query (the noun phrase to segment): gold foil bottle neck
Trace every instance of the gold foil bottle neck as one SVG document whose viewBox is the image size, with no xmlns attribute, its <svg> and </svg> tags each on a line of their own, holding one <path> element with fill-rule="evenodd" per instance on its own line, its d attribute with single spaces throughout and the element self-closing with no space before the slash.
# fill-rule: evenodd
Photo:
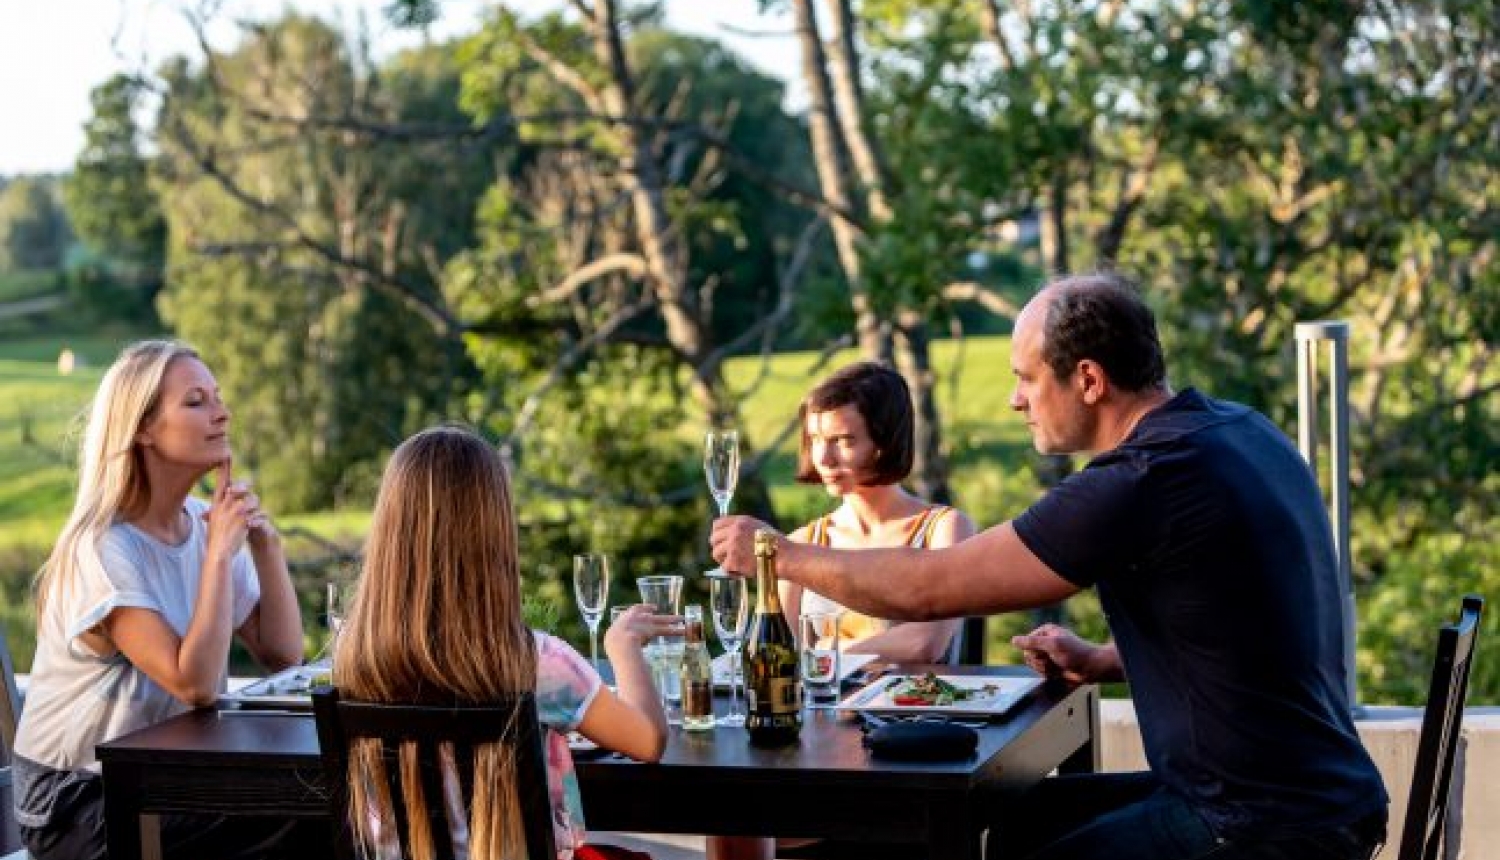
<svg viewBox="0 0 1500 860">
<path fill-rule="evenodd" d="M 776 534 L 768 530 L 762 529 L 755 532 L 754 543 L 754 552 L 757 557 L 769 557 L 774 558 L 777 554 Z"/>
</svg>

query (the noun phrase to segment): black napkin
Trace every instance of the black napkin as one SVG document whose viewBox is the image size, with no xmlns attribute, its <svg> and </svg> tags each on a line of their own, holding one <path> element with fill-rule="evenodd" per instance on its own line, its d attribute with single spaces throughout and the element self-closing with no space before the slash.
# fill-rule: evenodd
<svg viewBox="0 0 1500 860">
<path fill-rule="evenodd" d="M 964 760 L 973 756 L 977 748 L 978 734 L 973 729 L 950 723 L 918 721 L 888 723 L 880 726 L 867 734 L 864 741 L 873 756 L 889 760 L 904 761 L 943 761 Z"/>
</svg>

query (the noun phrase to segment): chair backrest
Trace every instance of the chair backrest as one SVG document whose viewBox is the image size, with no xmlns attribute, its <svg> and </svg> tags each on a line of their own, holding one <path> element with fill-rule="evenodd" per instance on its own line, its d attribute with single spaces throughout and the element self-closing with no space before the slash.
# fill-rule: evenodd
<svg viewBox="0 0 1500 860">
<path fill-rule="evenodd" d="M 369 814 L 365 810 L 350 810 L 347 767 L 351 742 L 360 739 L 380 740 L 402 856 L 409 856 L 409 830 L 396 756 L 402 743 L 416 743 L 426 812 L 438 860 L 452 860 L 454 853 L 445 799 L 445 782 L 456 780 L 466 817 L 473 801 L 474 751 L 478 744 L 499 743 L 510 748 L 515 756 L 517 797 L 529 860 L 554 860 L 556 853 L 542 735 L 533 694 L 527 693 L 487 706 L 436 706 L 380 704 L 343 700 L 333 687 L 321 687 L 312 694 L 323 766 L 331 789 L 330 803 L 335 825 L 335 851 L 340 860 L 354 860 L 356 856 L 349 816 Z M 445 774 L 439 746 L 451 747 L 453 768 Z"/>
<path fill-rule="evenodd" d="M 1399 854 L 1400 860 L 1436 860 L 1441 843 L 1448 804 L 1454 760 L 1460 734 L 1471 663 L 1484 601 L 1475 594 L 1463 598 L 1461 614 L 1457 623 L 1443 626 L 1440 630 L 1430 689 L 1422 724 L 1410 795 Z"/>
<path fill-rule="evenodd" d="M 964 644 L 966 637 L 967 618 L 960 620 L 943 654 L 938 662 L 947 665 L 959 665 L 963 663 Z"/>
<path fill-rule="evenodd" d="M 0 740 L 3 740 L 3 760 L 0 760 L 0 765 L 10 765 L 14 742 L 22 707 L 22 701 L 15 680 L 14 664 L 2 630 L 0 630 L 0 674 L 3 674 L 3 682 L 0 682 Z"/>
<path fill-rule="evenodd" d="M 11 768 L 14 742 L 22 706 L 22 702 L 15 680 L 14 665 L 2 630 L 0 632 L 0 681 L 0 744 L 4 745 L 0 752 L 0 852 L 7 852 L 20 847 L 20 839 L 13 813 L 13 776 Z"/>
<path fill-rule="evenodd" d="M 969 616 L 964 618 L 951 643 L 946 662 L 950 664 L 982 665 L 986 662 L 985 647 L 986 637 L 986 616 Z"/>
</svg>

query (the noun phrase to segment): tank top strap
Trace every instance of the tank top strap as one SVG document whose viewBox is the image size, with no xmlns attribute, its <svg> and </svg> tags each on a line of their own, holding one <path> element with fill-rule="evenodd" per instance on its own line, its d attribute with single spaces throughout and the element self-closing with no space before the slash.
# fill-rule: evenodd
<svg viewBox="0 0 1500 860">
<path fill-rule="evenodd" d="M 914 529 L 908 544 L 910 548 L 925 549 L 930 545 L 932 533 L 938 522 L 953 509 L 949 506 L 941 505 L 934 505 L 924 511 Z"/>
<path fill-rule="evenodd" d="M 818 517 L 812 524 L 811 531 L 809 538 L 809 544 L 816 546 L 825 547 L 829 546 L 828 526 L 829 520 L 829 516 Z"/>
</svg>

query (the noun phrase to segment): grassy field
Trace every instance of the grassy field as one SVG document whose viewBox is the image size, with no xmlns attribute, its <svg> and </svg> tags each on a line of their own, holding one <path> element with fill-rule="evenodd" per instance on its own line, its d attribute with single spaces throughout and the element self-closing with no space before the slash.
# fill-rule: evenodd
<svg viewBox="0 0 1500 860">
<path fill-rule="evenodd" d="M 0 600 L 0 612 L 21 670 L 28 666 L 33 647 L 27 577 L 42 562 L 72 503 L 75 477 L 73 467 L 84 411 L 103 370 L 132 335 L 78 338 L 55 336 L 7 340 L 0 344 Z M 1036 495 L 1036 484 L 1027 466 L 1030 448 L 1024 425 L 1005 404 L 1010 391 L 1008 339 L 996 337 L 937 344 L 933 361 L 944 386 L 939 393 L 954 458 L 953 484 L 960 503 L 982 524 L 1012 515 Z M 793 483 L 797 436 L 789 431 L 798 401 L 814 381 L 856 357 L 851 351 L 821 365 L 814 353 L 794 353 L 732 362 L 728 369 L 729 384 L 744 395 L 743 424 L 748 439 L 762 449 L 782 438 L 768 463 L 766 475 L 783 526 L 794 525 L 827 509 L 829 501 L 821 489 Z M 346 546 L 356 543 L 369 522 L 367 510 L 349 510 L 279 518 L 293 554 L 317 555 L 326 548 L 320 541 L 332 540 Z M 79 358 L 79 367 L 66 377 L 57 371 L 57 355 L 66 347 Z M 684 441 L 695 446 L 699 427 L 684 427 Z"/>
</svg>

